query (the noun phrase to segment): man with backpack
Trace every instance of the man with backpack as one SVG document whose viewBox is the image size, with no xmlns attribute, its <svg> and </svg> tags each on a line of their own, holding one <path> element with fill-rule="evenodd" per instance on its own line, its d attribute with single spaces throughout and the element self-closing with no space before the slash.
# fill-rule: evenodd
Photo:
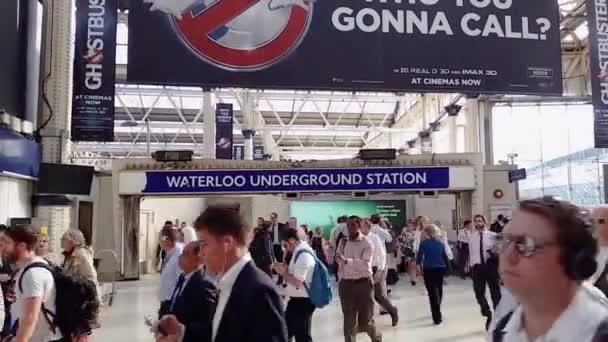
<svg viewBox="0 0 608 342">
<path fill-rule="evenodd" d="M 31 226 L 20 226 L 9 229 L 6 233 L 6 240 L 5 253 L 11 262 L 17 265 L 19 272 L 15 275 L 16 298 L 12 312 L 16 321 L 15 342 L 77 341 L 84 336 L 90 335 L 92 329 L 98 326 L 99 301 L 95 284 L 90 280 L 82 276 L 63 272 L 60 268 L 50 265 L 43 259 L 35 255 L 35 250 L 38 243 L 39 231 Z"/>
<path fill-rule="evenodd" d="M 511 224 L 506 227 L 501 240 L 498 245 L 500 256 L 500 272 L 507 289 L 512 292 L 518 305 L 515 309 L 491 325 L 489 342 L 526 342 L 530 341 L 581 342 L 601 342 L 608 341 L 608 304 L 605 296 L 590 284 L 583 282 L 595 272 L 597 247 L 593 237 L 591 217 L 574 204 L 547 197 L 541 199 L 521 201 L 514 211 Z"/>
<path fill-rule="evenodd" d="M 283 263 L 275 263 L 273 266 L 277 273 L 283 277 L 287 284 L 287 293 L 289 300 L 286 310 L 286 320 L 288 331 L 288 336 L 290 340 L 295 337 L 295 342 L 312 342 L 311 332 L 312 328 L 312 316 L 316 308 L 326 305 L 331 301 L 331 286 L 328 273 L 323 263 L 319 261 L 314 250 L 301 237 L 296 228 L 289 228 L 283 232 L 282 239 L 288 253 L 293 255 L 288 266 Z"/>
</svg>

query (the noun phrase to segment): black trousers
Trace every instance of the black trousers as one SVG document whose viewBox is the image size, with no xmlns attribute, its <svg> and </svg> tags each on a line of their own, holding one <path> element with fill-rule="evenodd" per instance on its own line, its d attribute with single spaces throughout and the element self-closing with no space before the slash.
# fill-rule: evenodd
<svg viewBox="0 0 608 342">
<path fill-rule="evenodd" d="M 308 298 L 290 298 L 286 310 L 286 320 L 288 331 L 288 339 L 291 341 L 295 336 L 295 342 L 312 342 L 311 330 L 312 326 L 312 316 L 315 310 L 315 307 Z"/>
<path fill-rule="evenodd" d="M 442 320 L 441 306 L 443 295 L 443 281 L 446 268 L 428 268 L 423 270 L 423 276 L 429 299 L 430 306 L 433 320 L 436 323 L 440 323 Z"/>
<path fill-rule="evenodd" d="M 460 274 L 463 279 L 466 275 L 466 265 L 468 264 L 469 260 L 469 245 L 466 243 L 459 242 L 458 245 L 458 265 Z"/>
<path fill-rule="evenodd" d="M 472 273 L 473 285 L 476 299 L 481 309 L 481 314 L 487 317 L 491 316 L 492 311 L 486 298 L 486 284 L 489 289 L 494 309 L 499 303 L 501 298 L 500 281 L 500 277 L 498 271 L 498 265 L 497 261 L 490 261 L 484 264 L 478 264 L 472 267 Z"/>
</svg>

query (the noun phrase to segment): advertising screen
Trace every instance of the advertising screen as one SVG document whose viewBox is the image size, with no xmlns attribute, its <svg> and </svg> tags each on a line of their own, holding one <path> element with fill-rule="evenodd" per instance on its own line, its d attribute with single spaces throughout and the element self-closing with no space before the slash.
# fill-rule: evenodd
<svg viewBox="0 0 608 342">
<path fill-rule="evenodd" d="M 362 217 L 370 217 L 371 215 L 378 214 L 391 222 L 396 227 L 400 228 L 404 226 L 406 222 L 406 202 L 397 200 L 353 200 L 321 201 L 293 201 L 290 205 L 290 215 L 297 218 L 299 224 L 308 224 L 310 229 L 314 229 L 317 227 L 323 227 L 324 237 L 328 238 L 331 231 L 335 226 L 337 222 L 337 218 L 344 215 L 350 216 L 355 215 Z"/>
<path fill-rule="evenodd" d="M 320 0 L 132 0 L 129 16 L 129 52 L 128 81 L 136 83 L 199 85 L 213 87 L 228 87 L 408 91 L 440 91 L 476 93 L 551 94 L 562 95 L 558 1 L 549 0 Z"/>
</svg>

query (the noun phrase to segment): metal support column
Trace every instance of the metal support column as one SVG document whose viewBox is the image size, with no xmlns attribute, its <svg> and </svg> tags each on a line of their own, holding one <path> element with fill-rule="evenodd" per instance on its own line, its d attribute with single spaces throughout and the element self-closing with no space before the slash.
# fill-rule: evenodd
<svg viewBox="0 0 608 342">
<path fill-rule="evenodd" d="M 465 137 L 465 153 L 475 153 L 480 152 L 480 142 L 479 119 L 479 101 L 476 99 L 467 99 L 464 112 L 466 116 Z"/>
<path fill-rule="evenodd" d="M 41 67 L 42 83 L 41 87 L 43 100 L 41 115 L 38 121 L 38 129 L 41 137 L 42 157 L 43 162 L 52 163 L 67 163 L 71 154 L 71 145 L 70 137 L 73 77 L 73 57 L 74 53 L 73 38 L 73 22 L 74 0 L 49 0 L 43 2 L 44 6 L 43 26 L 44 32 L 42 37 L 44 54 Z M 76 222 L 73 222 L 73 211 L 77 209 L 77 200 L 74 206 L 56 206 L 50 203 L 34 208 L 35 215 L 48 223 L 49 239 L 51 250 L 56 253 L 60 252 L 60 238 L 67 229 L 76 228 Z"/>
<path fill-rule="evenodd" d="M 212 101 L 212 95 L 210 91 L 206 90 L 203 95 L 203 122 L 204 126 L 203 143 L 203 149 L 202 154 L 205 159 L 215 159 L 215 155 L 216 149 L 215 150 L 216 128 L 216 118 L 214 108 Z"/>
</svg>

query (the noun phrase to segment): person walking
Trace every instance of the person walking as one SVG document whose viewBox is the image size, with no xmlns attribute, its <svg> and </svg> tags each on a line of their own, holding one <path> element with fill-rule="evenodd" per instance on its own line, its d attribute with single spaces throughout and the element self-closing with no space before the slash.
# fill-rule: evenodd
<svg viewBox="0 0 608 342">
<path fill-rule="evenodd" d="M 323 232 L 321 227 L 316 227 L 314 230 L 314 234 L 311 239 L 311 246 L 315 252 L 319 260 L 329 269 L 329 265 L 327 256 L 325 248 L 326 242 L 323 236 Z"/>
<path fill-rule="evenodd" d="M 65 270 L 74 274 L 79 274 L 92 281 L 97 285 L 97 273 L 93 263 L 93 252 L 87 245 L 83 234 L 80 230 L 72 229 L 68 229 L 63 235 L 61 239 L 61 245 L 63 250 L 63 254 L 65 258 L 62 267 Z"/>
<path fill-rule="evenodd" d="M 283 233 L 282 240 L 288 253 L 292 255 L 289 265 L 282 263 L 275 263 L 273 266 L 277 273 L 283 277 L 287 284 L 286 292 L 289 299 L 286 310 L 286 320 L 288 331 L 288 339 L 295 338 L 295 342 L 312 342 L 312 317 L 316 307 L 311 301 L 308 291 L 312 282 L 316 262 L 313 249 L 302 238 L 296 229 L 290 228 Z"/>
<path fill-rule="evenodd" d="M 483 215 L 477 215 L 473 218 L 476 231 L 472 233 L 470 237 L 469 248 L 470 262 L 472 269 L 472 273 L 473 285 L 476 299 L 480 307 L 482 316 L 486 317 L 486 331 L 492 320 L 492 311 L 486 298 L 486 284 L 489 289 L 494 309 L 499 303 L 501 298 L 500 281 L 500 276 L 498 272 L 498 260 L 497 255 L 493 253 L 497 240 L 497 235 L 487 229 L 487 221 Z"/>
<path fill-rule="evenodd" d="M 600 290 L 608 297 L 608 206 L 603 206 L 592 209 L 592 218 L 595 230 L 595 235 L 597 242 L 598 252 L 596 256 L 597 270 L 588 280 L 588 281 Z"/>
<path fill-rule="evenodd" d="M 371 224 L 369 220 L 363 220 L 361 229 L 361 233 L 368 238 L 369 241 L 372 242 L 374 250 L 372 262 L 372 269 L 374 285 L 374 299 L 383 309 L 391 315 L 392 321 L 392 326 L 396 326 L 398 323 L 398 310 L 387 297 L 386 281 L 387 263 L 387 254 L 381 238 L 371 231 Z"/>
<path fill-rule="evenodd" d="M 460 275 L 462 279 L 465 279 L 467 274 L 469 273 L 469 244 L 471 232 L 472 220 L 465 220 L 462 228 L 458 230 L 457 234 L 458 246 L 457 244 L 458 256 L 458 266 Z"/>
<path fill-rule="evenodd" d="M 272 243 L 272 235 L 270 231 L 270 223 L 264 221 L 261 226 L 258 226 L 255 230 L 253 239 L 249 247 L 249 251 L 256 266 L 267 274 L 272 277 L 271 265 L 275 261 Z"/>
<path fill-rule="evenodd" d="M 441 324 L 443 320 L 441 309 L 441 305 L 443 296 L 444 275 L 447 267 L 445 255 L 445 246 L 441 238 L 441 231 L 436 225 L 432 224 L 426 227 L 424 231 L 428 238 L 421 242 L 417 256 L 417 264 L 423 275 L 423 277 L 429 299 L 433 322 L 437 325 Z"/>
<path fill-rule="evenodd" d="M 506 226 L 499 244 L 500 271 L 507 289 L 513 293 L 517 304 L 515 309 L 494 324 L 488 337 L 490 342 L 526 342 L 530 341 L 583 342 L 608 342 L 608 302 L 605 296 L 586 281 L 596 270 L 596 261 L 597 245 L 593 238 L 591 218 L 583 209 L 573 204 L 550 197 L 545 198 L 522 201 L 513 211 L 513 218 L 510 224 Z"/>
<path fill-rule="evenodd" d="M 361 218 L 352 215 L 348 220 L 348 237 L 341 242 L 336 255 L 336 260 L 339 265 L 339 292 L 344 319 L 343 326 L 345 342 L 356 342 L 356 335 L 358 331 L 366 332 L 373 342 L 382 342 L 382 335 L 376 329 L 373 318 L 374 308 L 372 269 L 372 261 L 374 250 L 372 243 L 361 232 Z"/>
</svg>

